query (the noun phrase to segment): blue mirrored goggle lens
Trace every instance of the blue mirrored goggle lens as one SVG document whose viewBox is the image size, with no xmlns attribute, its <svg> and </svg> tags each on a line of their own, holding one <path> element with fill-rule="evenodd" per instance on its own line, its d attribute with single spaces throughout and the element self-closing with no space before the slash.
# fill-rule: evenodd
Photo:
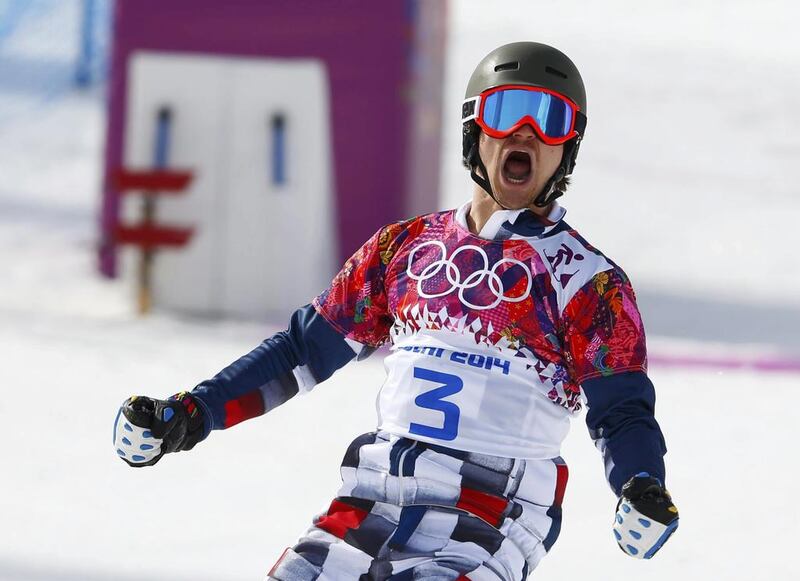
<svg viewBox="0 0 800 581">
<path fill-rule="evenodd" d="M 549 93 L 519 89 L 508 89 L 493 93 L 486 98 L 483 113 L 483 122 L 493 129 L 500 131 L 508 130 L 518 123 L 524 116 L 531 116 L 545 135 L 552 138 L 564 137 L 568 135 L 572 124 L 572 108 L 562 99 Z"/>
</svg>

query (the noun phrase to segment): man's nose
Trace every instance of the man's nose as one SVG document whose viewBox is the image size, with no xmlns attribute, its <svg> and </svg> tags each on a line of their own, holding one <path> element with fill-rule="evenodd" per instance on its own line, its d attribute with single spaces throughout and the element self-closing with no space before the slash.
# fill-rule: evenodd
<svg viewBox="0 0 800 581">
<path fill-rule="evenodd" d="M 514 131 L 513 134 L 514 137 L 521 140 L 527 140 L 536 138 L 536 134 L 533 128 L 530 124 L 526 123 L 521 126 Z"/>
</svg>

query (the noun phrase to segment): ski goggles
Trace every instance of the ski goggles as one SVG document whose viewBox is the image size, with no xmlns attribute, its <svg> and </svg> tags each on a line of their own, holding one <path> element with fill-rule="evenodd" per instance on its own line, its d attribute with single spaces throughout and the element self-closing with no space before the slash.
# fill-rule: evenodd
<svg viewBox="0 0 800 581">
<path fill-rule="evenodd" d="M 464 101 L 462 109 L 462 123 L 473 119 L 488 136 L 495 138 L 506 138 L 525 124 L 531 125 L 539 138 L 548 145 L 557 145 L 565 143 L 579 134 L 575 127 L 579 108 L 575 103 L 563 95 L 547 89 L 528 86 L 505 85 L 484 91 L 479 95 Z"/>
</svg>

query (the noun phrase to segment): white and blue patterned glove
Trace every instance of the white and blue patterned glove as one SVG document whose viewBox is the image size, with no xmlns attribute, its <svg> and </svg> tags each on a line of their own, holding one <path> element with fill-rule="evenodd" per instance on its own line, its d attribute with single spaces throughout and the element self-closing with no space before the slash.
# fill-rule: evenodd
<svg viewBox="0 0 800 581">
<path fill-rule="evenodd" d="M 132 467 L 152 466 L 166 453 L 191 449 L 203 436 L 203 420 L 200 408 L 196 406 L 193 398 L 187 392 L 182 392 L 166 400 L 159 400 L 141 396 L 133 396 L 124 402 L 119 410 L 115 421 L 113 437 L 117 455 Z"/>
<path fill-rule="evenodd" d="M 663 545 L 678 527 L 679 519 L 678 510 L 672 502 L 671 497 L 659 480 L 643 472 L 631 478 L 622 488 L 622 494 L 618 503 L 613 532 L 619 546 L 627 554 L 638 559 L 650 559 Z"/>
</svg>

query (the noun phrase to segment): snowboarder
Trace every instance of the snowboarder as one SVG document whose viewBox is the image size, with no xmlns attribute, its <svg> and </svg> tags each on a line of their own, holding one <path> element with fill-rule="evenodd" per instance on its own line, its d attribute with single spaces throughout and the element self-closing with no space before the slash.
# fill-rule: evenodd
<svg viewBox="0 0 800 581">
<path fill-rule="evenodd" d="M 472 199 L 459 208 L 382 226 L 347 262 L 326 291 L 293 313 L 287 330 L 273 336 L 209 380 L 165 400 L 133 396 L 120 407 L 113 433 L 117 454 L 131 466 L 152 466 L 166 453 L 191 449 L 211 433 L 265 413 L 325 380 L 351 360 L 364 358 L 388 340 L 387 377 L 378 395 L 378 429 L 355 439 L 345 454 L 341 470 L 343 484 L 329 508 L 269 572 L 270 580 L 401 580 L 422 579 L 525 580 L 559 536 L 567 467 L 559 453 L 572 416 L 587 404 L 587 427 L 604 457 L 608 482 L 618 498 L 613 533 L 625 554 L 650 559 L 678 526 L 678 513 L 665 487 L 664 440 L 654 416 L 655 393 L 647 374 L 645 336 L 632 287 L 625 273 L 564 221 L 565 210 L 555 201 L 566 190 L 587 125 L 585 87 L 574 63 L 557 49 L 531 41 L 497 47 L 479 63 L 470 79 L 463 104 L 463 161 L 475 183 Z"/>
</svg>

